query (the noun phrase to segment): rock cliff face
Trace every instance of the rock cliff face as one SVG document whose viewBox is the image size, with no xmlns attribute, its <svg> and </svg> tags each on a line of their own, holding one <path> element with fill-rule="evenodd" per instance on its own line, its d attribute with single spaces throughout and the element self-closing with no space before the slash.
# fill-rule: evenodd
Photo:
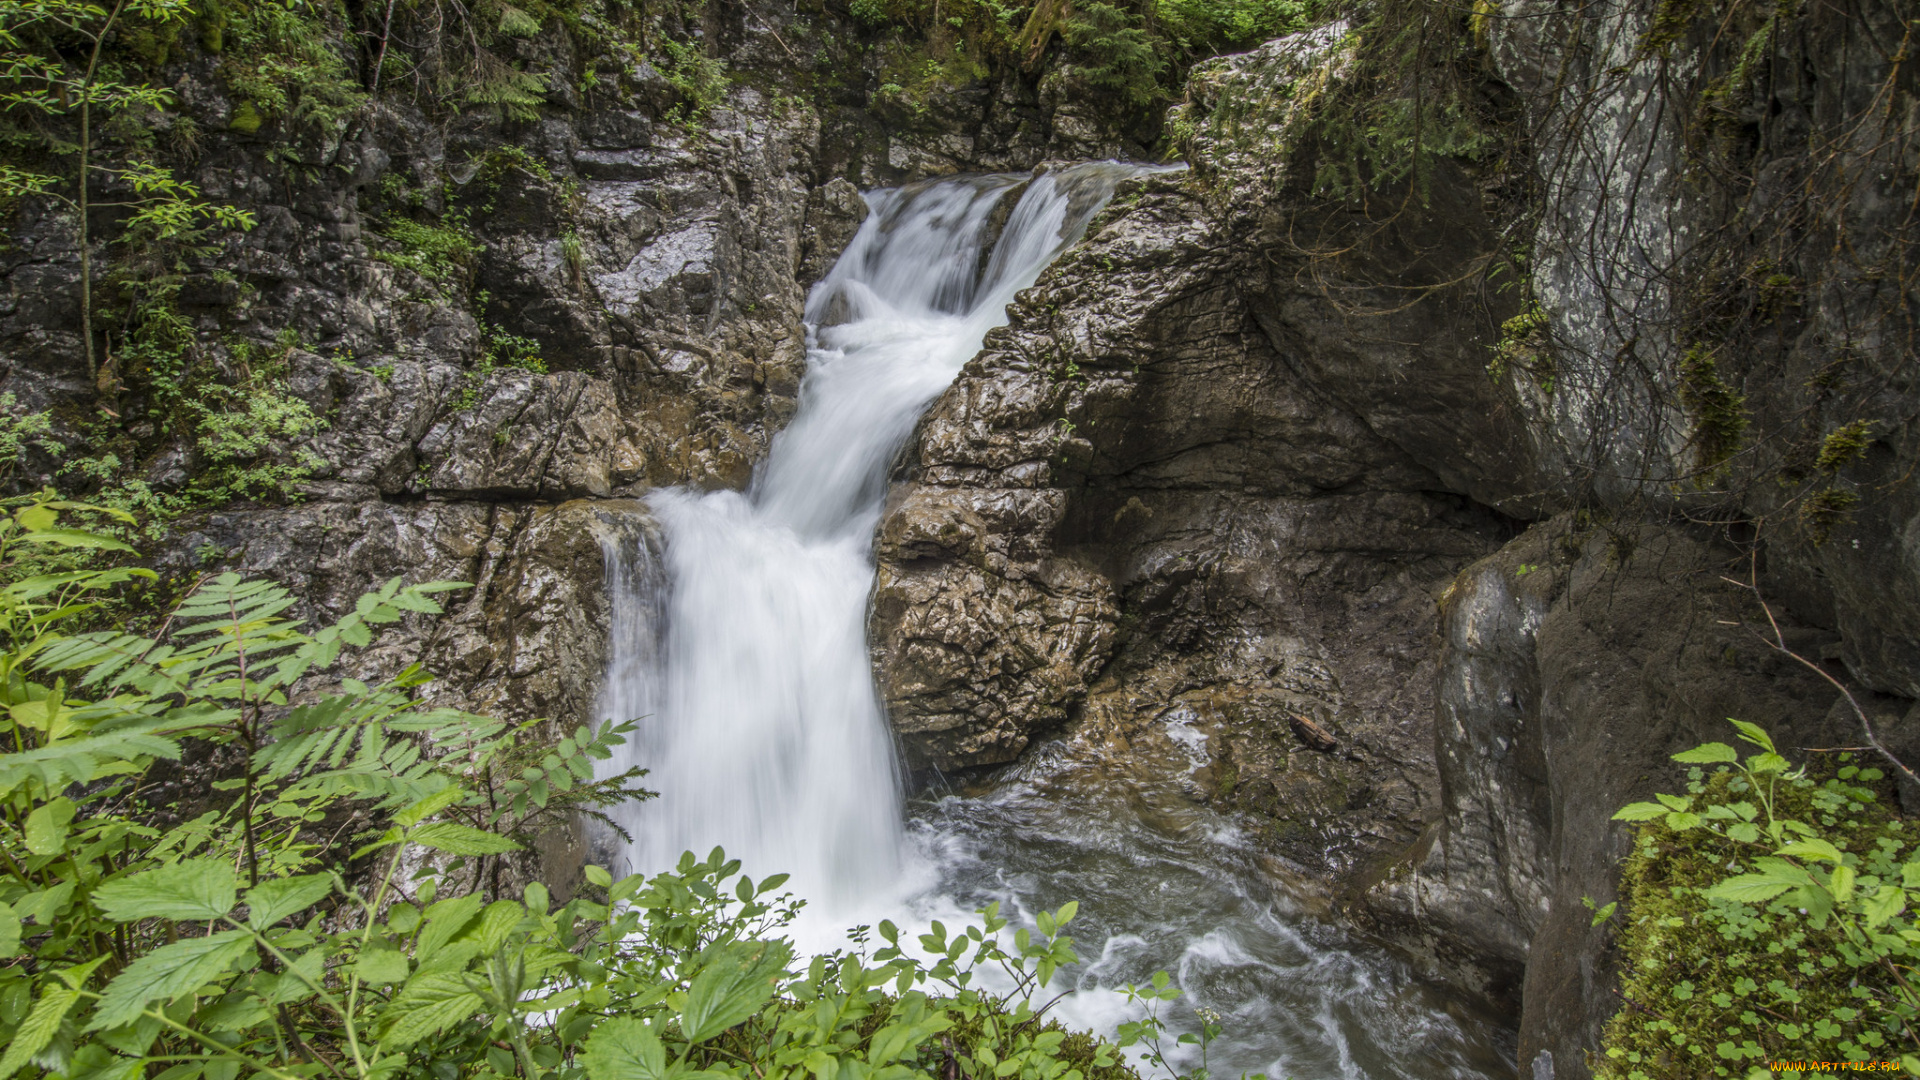
<svg viewBox="0 0 1920 1080">
<path fill-rule="evenodd" d="M 314 463 L 293 506 L 235 506 L 182 519 L 156 557 L 178 575 L 225 570 L 271 574 L 293 585 L 316 617 L 342 614 L 358 594 L 394 574 L 473 582 L 458 613 L 436 625 L 411 623 L 363 675 L 426 653 L 448 701 L 570 724 L 589 718 L 605 650 L 599 539 L 618 517 L 644 528 L 636 495 L 659 485 L 740 487 L 792 411 L 805 362 L 804 298 L 866 215 L 859 189 L 959 169 L 1028 169 L 1042 159 L 1143 154 L 1067 93 L 1053 64 L 1049 96 L 1018 76 L 935 89 L 916 105 L 874 92 L 885 57 L 836 13 L 775 7 L 715 8 L 693 31 L 733 76 L 709 108 L 690 119 L 686 97 L 646 60 L 590 51 L 560 20 L 513 44 L 513 62 L 548 79 L 546 98 L 524 113 L 431 110 L 407 92 L 372 96 L 350 120 L 314 132 L 287 118 L 259 125 L 219 54 L 183 41 L 157 80 L 172 87 L 180 124 L 201 133 L 192 152 L 171 165 L 210 200 L 253 213 L 259 224 L 188 257 L 171 307 L 196 340 L 184 359 L 225 383 L 264 361 L 285 371 L 285 392 L 326 422 L 296 447 Z M 132 466 L 127 476 L 165 497 L 184 490 L 205 456 L 190 434 L 168 429 L 141 354 L 105 338 L 101 397 L 80 364 L 78 262 L 71 217 L 30 199 L 16 203 L 0 265 L 0 386 L 22 412 L 52 412 L 51 451 L 29 446 L 20 470 L 0 478 L 13 491 L 87 483 L 70 463 L 111 454 Z M 789 94 L 797 47 L 815 49 L 839 90 L 804 101 Z M 409 239 L 405 223 L 421 215 L 457 225 L 471 249 L 447 255 Z M 342 45 L 348 80 L 366 87 L 365 57 Z M 540 371 L 513 366 L 515 349 L 538 353 Z"/>
<path fill-rule="evenodd" d="M 1672 779 L 1670 754 L 1724 734 L 1725 716 L 1762 722 L 1801 748 L 1857 744 L 1858 722 L 1829 682 L 1765 642 L 1777 622 L 1790 649 L 1862 689 L 1897 743 L 1913 741 L 1904 600 L 1918 569 L 1906 552 L 1911 358 L 1902 344 L 1915 299 L 1827 251 L 1770 240 L 1775 257 L 1718 280 L 1713 262 L 1760 256 L 1699 241 L 1741 203 L 1768 229 L 1783 192 L 1830 166 L 1792 148 L 1838 127 L 1868 88 L 1913 103 L 1912 78 L 1846 46 L 1897 35 L 1879 6 L 1851 25 L 1761 41 L 1794 76 L 1731 91 L 1765 133 L 1735 196 L 1685 174 L 1700 158 L 1678 89 L 1658 78 L 1647 5 L 1609 4 L 1579 15 L 1516 3 L 1488 29 L 1492 76 L 1522 104 L 1512 132 L 1539 182 L 1516 202 L 1498 172 L 1437 167 L 1426 190 L 1375 214 L 1314 197 L 1305 113 L 1356 64 L 1343 26 L 1306 33 L 1195 70 L 1180 115 L 1193 172 L 1139 182 L 1029 294 L 920 427 L 881 528 L 872 638 L 882 690 L 915 765 L 942 770 L 1008 761 L 1044 737 L 1083 757 L 1178 754 L 1173 727 L 1194 725 L 1211 737 L 1196 796 L 1243 810 L 1280 855 L 1324 881 L 1353 914 L 1453 978 L 1511 1001 L 1521 1014 L 1520 1063 L 1534 1075 L 1582 1076 L 1615 1007 L 1606 937 L 1583 902 L 1607 903 L 1626 837 L 1611 812 Z M 1889 265 L 1913 266 L 1911 223 L 1892 194 L 1915 185 L 1912 119 L 1884 144 L 1841 147 L 1857 196 L 1794 220 L 1822 236 L 1855 236 Z M 1486 288 L 1483 272 L 1517 234 L 1529 237 L 1531 298 Z M 1874 438 L 1844 464 L 1808 468 L 1822 437 L 1865 414 Z M 1822 522 L 1823 492 L 1838 491 L 1859 513 Z M 1757 300 L 1753 266 L 1792 297 Z"/>
<path fill-rule="evenodd" d="M 1607 902 L 1623 840 L 1611 811 L 1663 783 L 1667 759 L 1736 716 L 1771 726 L 1788 746 L 1852 745 L 1855 722 L 1830 684 L 1753 633 L 1777 619 L 1790 648 L 1857 686 L 1900 748 L 1920 740 L 1920 571 L 1913 364 L 1916 70 L 1898 62 L 1900 4 L 1774 16 L 1730 53 L 1684 5 L 1507 0 L 1471 29 L 1474 92 L 1505 113 L 1501 152 L 1432 160 L 1418 187 L 1333 200 L 1316 184 L 1314 110 L 1346 90 L 1362 64 L 1354 28 L 1336 23 L 1196 68 L 1169 125 L 1192 168 L 1135 180 L 1032 290 L 927 416 L 898 466 L 879 536 L 870 634 L 876 678 L 914 770 L 997 766 L 1056 736 L 1081 760 L 1117 765 L 1205 750 L 1189 794 L 1241 814 L 1271 851 L 1439 973 L 1519 1009 L 1523 1074 L 1581 1077 L 1613 1002 L 1605 931 L 1591 929 L 1583 901 Z M 832 9 L 720 4 L 701 31 L 740 77 L 692 130 L 658 70 L 623 62 L 617 95 L 574 76 L 599 70 L 558 27 L 521 43 L 524 63 L 562 73 L 529 118 L 439 114 L 380 98 L 317 147 L 246 128 L 215 57 L 190 50 L 166 74 L 205 137 L 185 174 L 260 225 L 186 265 L 176 305 L 224 379 L 247 366 L 235 340 L 274 345 L 288 393 L 329 423 L 303 443 L 318 460 L 298 502 L 191 514 L 153 556 L 173 576 L 227 569 L 278 577 L 323 617 L 390 575 L 472 581 L 444 618 L 412 622 L 357 673 L 379 674 L 424 655 L 445 702 L 570 724 L 591 716 L 606 652 L 605 546 L 645 542 L 644 491 L 662 485 L 740 486 L 792 410 L 805 359 L 801 301 L 864 216 L 859 188 L 955 171 L 1030 168 L 1046 159 L 1147 154 L 1060 65 L 974 80 L 909 106 Z M 180 491 L 199 451 L 153 424 L 141 373 L 110 368 L 103 401 L 80 367 L 72 221 L 24 199 L 0 255 L 0 385 L 25 410 L 52 409 L 67 459 L 115 449 L 155 491 Z M 467 216 L 476 250 L 455 289 L 390 237 L 396 199 Z M 798 50 L 847 84 L 804 101 L 784 93 Z M 35 450 L 9 484 L 20 490 L 54 477 L 62 462 Z M 495 362 L 514 338 L 537 342 L 544 373 Z"/>
</svg>

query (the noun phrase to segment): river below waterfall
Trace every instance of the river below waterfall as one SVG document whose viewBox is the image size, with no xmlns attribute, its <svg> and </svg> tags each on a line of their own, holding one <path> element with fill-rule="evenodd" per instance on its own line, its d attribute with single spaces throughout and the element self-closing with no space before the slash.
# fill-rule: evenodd
<svg viewBox="0 0 1920 1080">
<path fill-rule="evenodd" d="M 660 491 L 648 499 L 662 537 L 658 547 L 608 551 L 614 610 L 604 716 L 641 719 L 637 736 L 610 767 L 645 766 L 661 798 L 624 811 L 628 871 L 664 870 L 684 851 L 723 846 L 756 877 L 783 870 L 809 906 L 794 931 L 803 948 L 842 946 L 845 927 L 889 917 L 911 931 L 938 918 L 954 926 L 994 899 L 1015 919 L 1077 899 L 1082 913 L 1071 927 L 1084 963 L 1058 977 L 1079 990 L 1055 1007 L 1068 1021 L 1107 1032 L 1132 1014 L 1115 988 L 1167 969 L 1187 994 L 1170 1012 L 1176 1030 L 1192 1029 L 1198 1006 L 1220 1012 L 1225 1033 L 1208 1061 L 1216 1076 L 1258 1072 L 1276 1078 L 1475 1078 L 1513 1075 L 1510 1035 L 1502 1024 L 1420 981 L 1382 949 L 1341 929 L 1222 818 L 1182 796 L 1177 781 L 1109 779 L 1076 764 L 1064 743 L 1038 749 L 983 789 L 904 797 L 891 737 L 871 680 L 864 621 L 874 574 L 872 547 L 891 461 L 921 415 L 1005 316 L 1006 304 L 1072 242 L 1135 166 L 1096 162 L 1037 175 L 953 178 L 867 194 L 871 215 L 807 305 L 811 349 L 798 412 L 745 492 Z"/>
</svg>

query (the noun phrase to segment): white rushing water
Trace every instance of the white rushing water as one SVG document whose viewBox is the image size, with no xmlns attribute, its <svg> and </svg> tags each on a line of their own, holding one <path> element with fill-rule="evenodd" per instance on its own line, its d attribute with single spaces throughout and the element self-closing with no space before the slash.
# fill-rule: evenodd
<svg viewBox="0 0 1920 1080">
<path fill-rule="evenodd" d="M 809 906 L 794 931 L 803 949 L 831 950 L 846 926 L 890 916 L 911 932 L 936 918 L 964 925 L 975 907 L 996 899 L 1017 919 L 1076 898 L 1084 915 L 1074 928 L 1087 962 L 1069 975 L 1083 992 L 1059 1006 L 1068 1021 L 1109 1031 L 1128 1014 L 1112 988 L 1168 969 L 1188 991 L 1173 1019 L 1187 1029 L 1199 1004 L 1229 1016 L 1231 1045 L 1216 1048 L 1215 1071 L 1315 1077 L 1477 1078 L 1512 1074 L 1500 1027 L 1412 980 L 1402 966 L 1304 914 L 1222 819 L 1174 797 L 1094 783 L 1051 783 L 1041 754 L 989 796 L 903 799 L 890 733 L 871 679 L 864 622 L 888 466 L 924 410 L 949 384 L 1014 298 L 1067 246 L 1136 166 L 1097 162 L 1043 175 L 957 178 L 867 194 L 871 215 L 806 306 L 812 345 L 798 411 L 745 492 L 664 491 L 648 498 L 663 538 L 658 551 L 629 536 L 608 553 L 614 615 L 603 716 L 639 720 L 638 735 L 609 766 L 643 765 L 660 798 L 621 812 L 632 837 L 625 872 L 667 870 L 683 852 L 722 846 L 754 877 L 784 871 Z"/>
<path fill-rule="evenodd" d="M 870 543 L 881 510 L 886 468 L 922 413 L 1005 316 L 1005 306 L 1081 231 L 1118 182 L 1140 168 L 1096 162 L 1037 177 L 988 175 L 870 193 L 870 215 L 830 274 L 810 294 L 806 313 L 813 337 L 798 411 L 745 493 L 667 491 L 649 499 L 665 537 L 664 602 L 615 581 L 619 616 L 605 710 L 610 717 L 645 717 L 630 760 L 648 768 L 661 797 L 628 816 L 634 869 L 664 869 L 684 850 L 706 851 L 718 843 L 761 873 L 780 868 L 816 907 L 838 908 L 900 887 L 904 841 L 900 788 L 893 749 L 870 674 L 863 622 L 874 570 Z"/>
</svg>

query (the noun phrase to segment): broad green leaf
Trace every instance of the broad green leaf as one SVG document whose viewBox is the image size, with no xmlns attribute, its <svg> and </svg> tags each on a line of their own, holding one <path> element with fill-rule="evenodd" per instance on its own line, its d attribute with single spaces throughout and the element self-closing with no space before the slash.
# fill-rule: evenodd
<svg viewBox="0 0 1920 1080">
<path fill-rule="evenodd" d="M 68 1067 L 63 1070 L 66 1080 L 133 1080 L 142 1073 L 144 1063 L 139 1058 L 115 1054 L 107 1046 L 95 1043 L 81 1046 L 76 1050 Z M 232 1076 L 221 1080 L 235 1080 Z"/>
<path fill-rule="evenodd" d="M 198 858 L 160 867 L 131 877 L 108 881 L 93 892 L 93 901 L 116 921 L 129 922 L 152 918 L 199 921 L 216 919 L 228 913 L 235 904 L 237 887 L 234 870 L 224 860 Z"/>
<path fill-rule="evenodd" d="M 458 802 L 466 793 L 464 789 L 456 787 L 449 787 L 426 798 L 394 814 L 393 819 L 394 823 L 403 828 L 409 828 Z"/>
<path fill-rule="evenodd" d="M 10 905 L 0 904 L 0 960 L 12 957 L 19 951 L 22 934 L 22 918 Z"/>
<path fill-rule="evenodd" d="M 682 1034 L 696 1044 L 711 1038 L 755 1015 L 771 997 L 793 954 L 785 942 L 747 941 L 720 947 L 689 986 L 686 1003 L 680 1010 Z"/>
<path fill-rule="evenodd" d="M 1760 904 L 1774 898 L 1801 883 L 1766 874 L 1745 874 L 1726 879 L 1707 891 L 1708 898 Z"/>
<path fill-rule="evenodd" d="M 611 887 L 613 880 L 609 872 L 605 868 L 595 865 L 586 865 L 583 870 L 583 875 L 589 883 L 601 888 Z"/>
<path fill-rule="evenodd" d="M 277 1005 L 306 998 L 314 992 L 314 987 L 321 985 L 325 971 L 326 952 L 324 948 L 314 948 L 296 957 L 286 971 L 257 978 L 254 989 L 268 1005 Z"/>
<path fill-rule="evenodd" d="M 10 1077 L 48 1045 L 58 1032 L 66 1015 L 80 996 L 79 990 L 63 987 L 49 987 L 17 1030 L 0 1059 L 0 1080 Z"/>
<path fill-rule="evenodd" d="M 58 514 L 54 508 L 44 505 L 29 505 L 16 512 L 14 518 L 24 531 L 37 532 L 52 528 L 57 524 Z"/>
<path fill-rule="evenodd" d="M 392 949 L 370 949 L 361 953 L 355 965 L 355 972 L 362 982 L 378 985 L 406 982 L 410 972 L 409 961 L 405 953 Z"/>
<path fill-rule="evenodd" d="M 525 918 L 527 913 L 524 906 L 516 902 L 503 900 L 488 905 L 478 919 L 469 924 L 460 936 L 462 940 L 470 939 L 478 943 L 482 952 L 494 952 L 502 946 L 513 929 Z"/>
<path fill-rule="evenodd" d="M 27 533 L 17 538 L 23 542 L 45 543 L 63 547 L 117 551 L 136 553 L 136 549 L 121 541 L 103 535 L 82 530 L 54 528 Z"/>
<path fill-rule="evenodd" d="M 1773 753 L 1776 749 L 1770 737 L 1765 730 L 1754 724 L 1729 717 L 1729 722 L 1738 730 L 1742 739 L 1753 745 L 1758 746 L 1768 753 Z"/>
<path fill-rule="evenodd" d="M 25 842 L 28 850 L 37 855 L 55 855 L 64 849 L 70 824 L 77 808 L 71 800 L 63 796 L 42 804 L 29 815 L 25 828 Z"/>
<path fill-rule="evenodd" d="M 1843 904 L 1850 900 L 1853 894 L 1857 878 L 1854 870 L 1844 865 L 1836 865 L 1830 875 L 1829 889 L 1836 901 Z"/>
<path fill-rule="evenodd" d="M 245 898 L 249 908 L 249 923 L 257 929 L 265 929 L 289 916 L 316 904 L 331 893 L 333 885 L 332 874 L 311 874 L 301 876 L 271 880 L 248 890 Z"/>
<path fill-rule="evenodd" d="M 1818 838 L 1810 838 L 1790 843 L 1776 850 L 1775 854 L 1780 856 L 1816 859 L 1837 864 L 1842 862 L 1842 853 L 1829 842 Z"/>
<path fill-rule="evenodd" d="M 1731 763 L 1737 761 L 1738 755 L 1734 748 L 1726 744 L 1718 742 L 1709 742 L 1690 750 L 1672 756 L 1674 761 L 1689 764 Z"/>
<path fill-rule="evenodd" d="M 414 829 L 408 839 L 426 846 L 458 856 L 477 856 L 497 854 L 520 850 L 522 845 L 501 835 L 451 822 L 437 822 Z"/>
<path fill-rule="evenodd" d="M 425 913 L 427 925 L 421 934 L 417 947 L 417 955 L 428 959 L 468 925 L 479 912 L 485 901 L 479 894 L 470 894 L 434 903 Z"/>
<path fill-rule="evenodd" d="M 1897 886 L 1883 885 L 1861 906 L 1869 928 L 1877 928 L 1885 924 L 1902 911 L 1906 905 L 1906 896 L 1904 890 Z"/>
<path fill-rule="evenodd" d="M 1656 799 L 1670 810 L 1683 812 L 1691 809 L 1692 803 L 1692 797 L 1678 796 L 1661 793 L 1656 795 Z"/>
<path fill-rule="evenodd" d="M 615 1016 L 600 1024 L 587 1039 L 583 1060 L 589 1080 L 664 1080 L 667 1075 L 666 1051 L 657 1035 L 640 1020 L 627 1016 Z"/>
<path fill-rule="evenodd" d="M 1747 767 L 1752 773 L 1763 774 L 1784 773 L 1789 769 L 1790 763 L 1782 756 L 1776 753 L 1769 752 L 1761 754 L 1754 755 L 1748 759 Z"/>
<path fill-rule="evenodd" d="M 381 1038 L 382 1047 L 390 1049 L 402 1048 L 471 1016 L 483 1008 L 482 999 L 469 989 L 466 975 L 456 972 L 423 972 L 415 973 L 386 1012 L 388 1025 Z"/>
<path fill-rule="evenodd" d="M 1613 820 L 1636 822 L 1650 820 L 1662 817 L 1669 812 L 1666 807 L 1657 803 L 1639 802 L 1627 805 L 1613 815 Z"/>
<path fill-rule="evenodd" d="M 1667 814 L 1665 820 L 1667 827 L 1676 832 L 1686 831 L 1698 826 L 1701 820 L 1698 814 L 1677 812 Z"/>
<path fill-rule="evenodd" d="M 149 1002 L 170 1000 L 218 977 L 230 964 L 249 958 L 253 949 L 251 937 L 246 931 L 230 930 L 204 937 L 184 939 L 161 948 L 136 960 L 108 985 L 86 1030 L 95 1031 L 117 1027 L 136 1020 Z"/>
</svg>

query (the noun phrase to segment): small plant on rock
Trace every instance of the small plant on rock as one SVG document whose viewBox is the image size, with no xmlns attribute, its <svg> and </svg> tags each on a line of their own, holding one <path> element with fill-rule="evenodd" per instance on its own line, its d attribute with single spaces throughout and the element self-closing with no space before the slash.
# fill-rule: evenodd
<svg viewBox="0 0 1920 1080">
<path fill-rule="evenodd" d="M 1730 745 L 1713 741 L 1674 757 L 1690 767 L 1686 793 L 1628 805 L 1615 818 L 1641 823 L 1622 883 L 1623 1007 L 1609 1026 L 1598 1076 L 1619 1080 L 1770 1075 L 1768 1061 L 1820 1058 L 1868 1061 L 1902 1060 L 1908 1073 L 1920 1072 L 1920 994 L 1913 979 L 1920 960 L 1920 835 L 1886 808 L 1880 770 L 1844 762 L 1822 780 L 1789 763 L 1762 728 L 1735 719 L 1739 738 L 1757 750 L 1744 757 Z"/>
</svg>

